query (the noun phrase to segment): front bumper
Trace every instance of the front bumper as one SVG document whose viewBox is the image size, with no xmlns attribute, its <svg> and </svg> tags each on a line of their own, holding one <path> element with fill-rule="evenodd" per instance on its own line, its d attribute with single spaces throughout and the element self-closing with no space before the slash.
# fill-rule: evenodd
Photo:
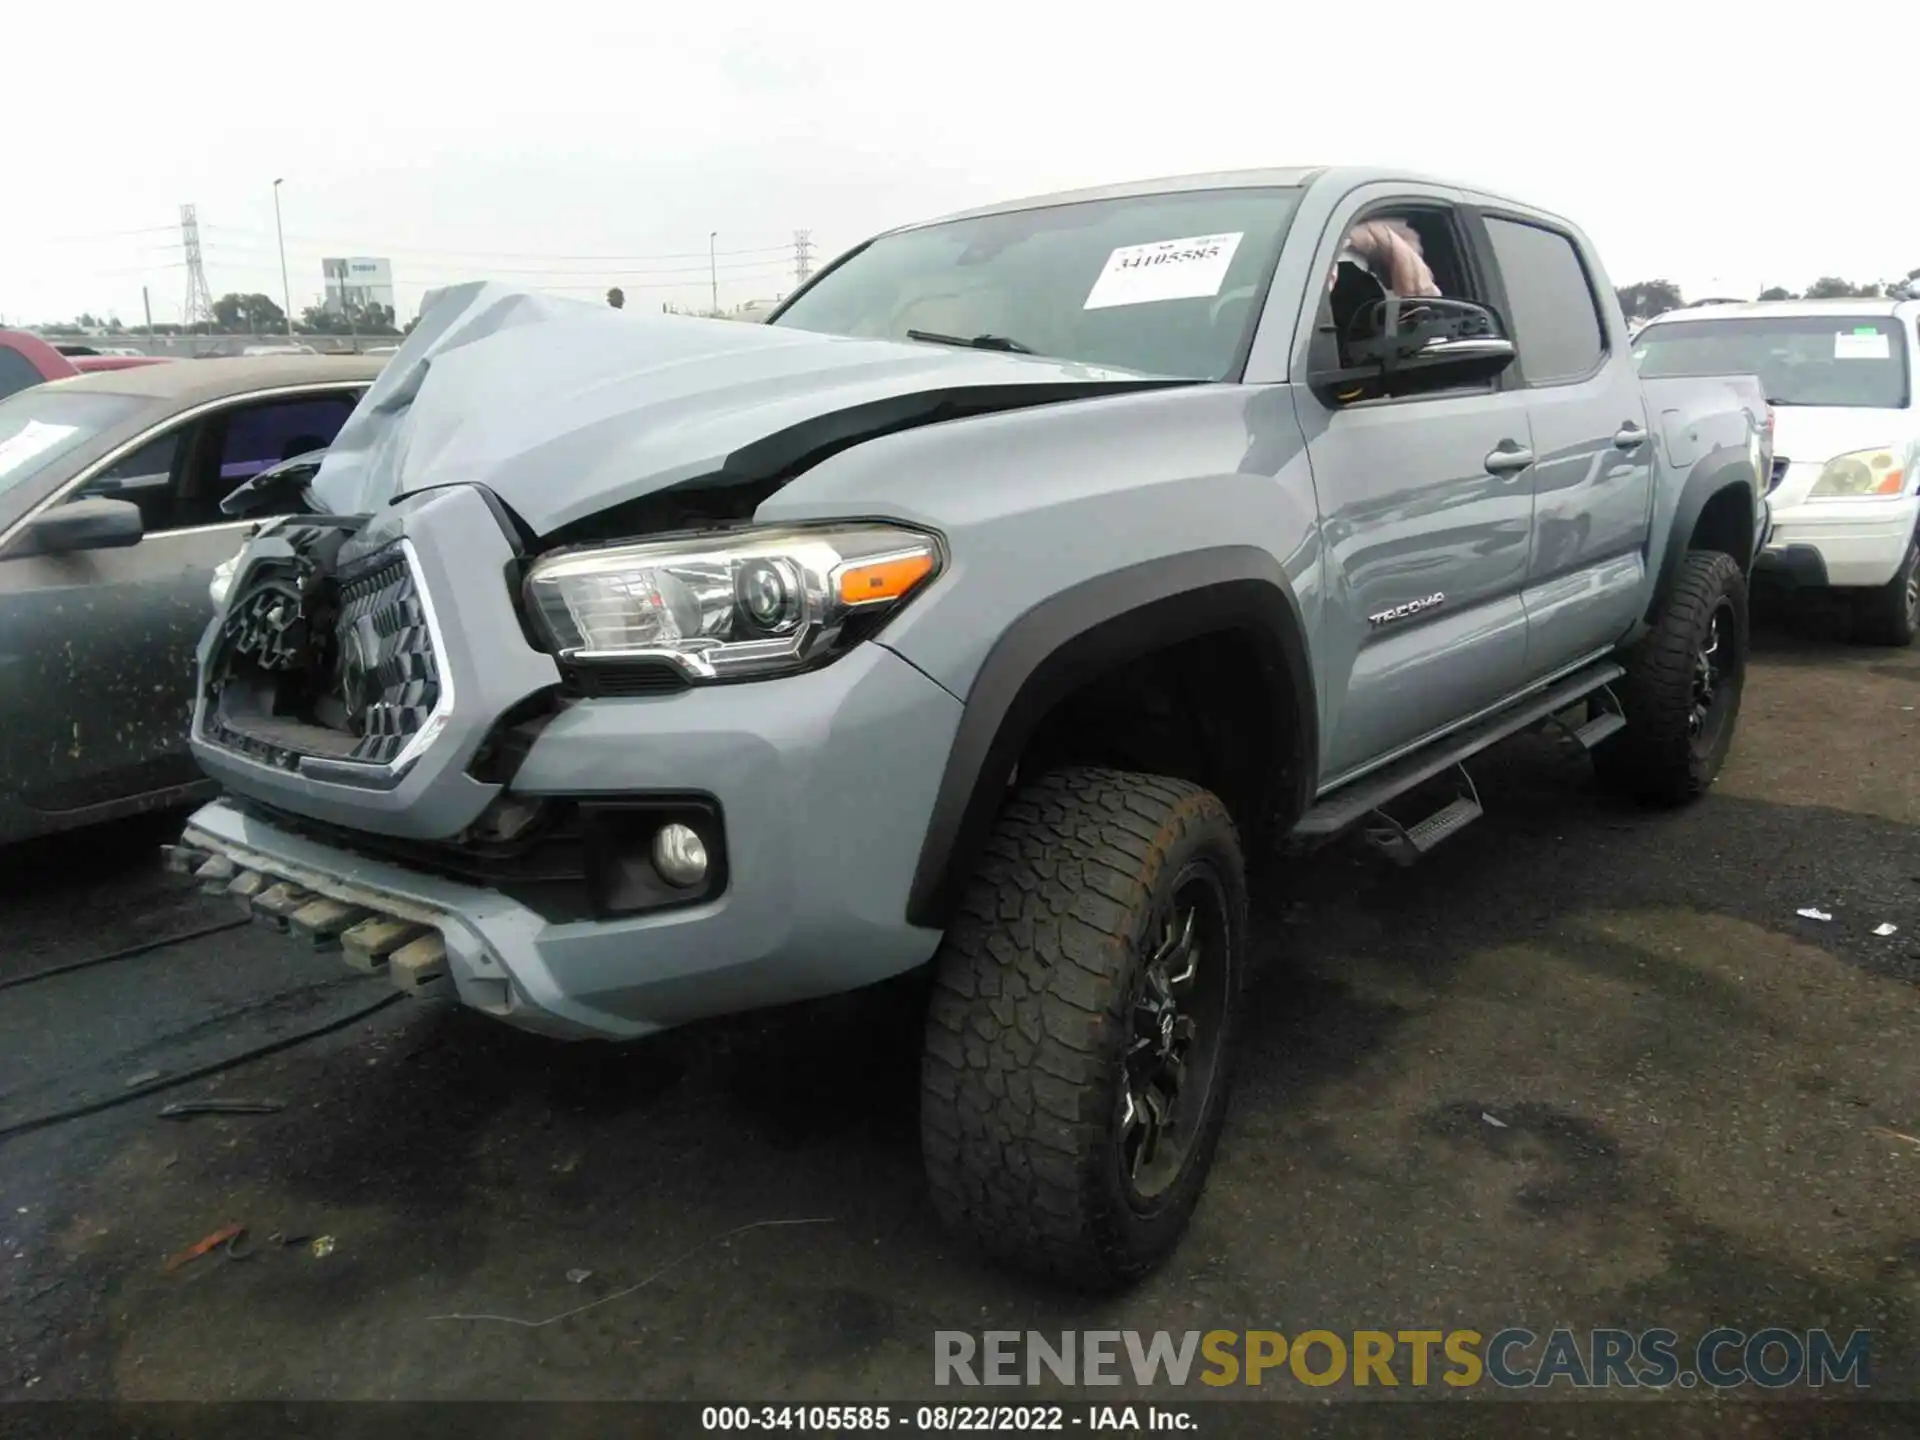
<svg viewBox="0 0 1920 1440">
<path fill-rule="evenodd" d="M 1920 522 L 1920 497 L 1898 497 L 1887 499 L 1820 500 L 1773 508 L 1772 531 L 1755 567 L 1763 573 L 1803 585 L 1874 588 L 1887 584 L 1897 572 Z"/>
<path fill-rule="evenodd" d="M 446 726 L 393 787 L 373 790 L 267 768 L 200 740 L 195 748 L 236 798 L 207 805 L 192 817 L 174 859 L 278 928 L 292 929 L 410 987 L 455 991 L 465 1004 L 527 1029 L 567 1037 L 630 1038 L 697 1019 L 848 991 L 912 969 L 930 958 L 940 936 L 905 920 L 911 880 L 963 707 L 953 695 L 881 644 L 870 641 L 825 667 L 800 675 L 653 695 L 579 700 L 560 708 L 534 736 L 503 787 L 476 779 L 471 759 L 495 721 L 543 678 L 507 604 L 482 512 L 455 491 L 419 508 L 406 525 L 445 629 L 445 657 L 459 703 Z M 719 811 L 725 884 L 711 899 L 607 919 L 449 872 L 428 847 L 446 844 L 495 800 L 538 799 L 583 809 L 693 795 Z"/>
</svg>

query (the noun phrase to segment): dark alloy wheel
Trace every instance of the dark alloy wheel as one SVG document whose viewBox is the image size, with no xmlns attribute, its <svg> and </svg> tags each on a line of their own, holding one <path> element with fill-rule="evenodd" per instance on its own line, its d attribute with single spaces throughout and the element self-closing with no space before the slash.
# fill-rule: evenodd
<svg viewBox="0 0 1920 1440">
<path fill-rule="evenodd" d="M 1718 730 L 1729 722 L 1731 707 L 1724 703 L 1739 673 L 1736 635 L 1737 615 L 1731 602 L 1723 597 L 1715 607 L 1694 656 L 1690 714 L 1688 720 L 1689 740 L 1697 752 L 1709 752 L 1718 739 Z"/>
<path fill-rule="evenodd" d="M 1675 806 L 1698 797 L 1714 782 L 1732 745 L 1743 691 L 1748 647 L 1748 601 L 1745 577 L 1736 559 L 1721 552 L 1695 551 L 1687 554 L 1648 634 L 1620 657 L 1627 672 L 1617 688 L 1626 726 L 1594 750 L 1595 768 L 1604 784 L 1647 803 Z"/>
<path fill-rule="evenodd" d="M 977 872 L 936 958 L 922 1073 L 922 1148 L 931 1195 L 944 1221 L 994 1257 L 1085 1289 L 1111 1292 L 1146 1274 L 1175 1248 L 1205 1184 L 1225 1114 L 1245 961 L 1247 896 L 1237 831 L 1218 797 L 1184 780 L 1106 769 L 1072 767 L 1030 782 L 1006 803 Z"/>
<path fill-rule="evenodd" d="M 1229 922 L 1224 888 L 1208 866 L 1195 863 L 1175 883 L 1173 903 L 1151 939 L 1134 987 L 1131 1042 L 1126 1055 L 1117 1122 L 1117 1152 L 1130 1198 L 1144 1208 L 1178 1179 L 1192 1150 L 1212 1087 L 1227 1003 Z"/>
</svg>

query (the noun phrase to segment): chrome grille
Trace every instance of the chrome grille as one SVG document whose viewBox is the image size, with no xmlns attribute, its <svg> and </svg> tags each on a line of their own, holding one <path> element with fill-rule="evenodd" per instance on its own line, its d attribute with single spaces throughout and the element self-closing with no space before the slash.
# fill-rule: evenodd
<svg viewBox="0 0 1920 1440">
<path fill-rule="evenodd" d="M 390 764 L 428 721 L 441 698 L 440 668 L 418 582 L 404 552 L 396 549 L 340 584 L 338 617 L 335 624 L 337 667 L 333 683 L 359 738 L 348 757 L 355 762 Z"/>
</svg>

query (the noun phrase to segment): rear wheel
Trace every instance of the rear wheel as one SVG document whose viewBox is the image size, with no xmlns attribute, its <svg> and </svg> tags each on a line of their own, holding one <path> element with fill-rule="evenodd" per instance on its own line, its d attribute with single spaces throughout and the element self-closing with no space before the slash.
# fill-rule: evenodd
<svg viewBox="0 0 1920 1440">
<path fill-rule="evenodd" d="M 1920 631 L 1920 535 L 1916 535 L 1899 570 L 1885 586 L 1862 593 L 1855 598 L 1854 633 L 1856 638 L 1866 643 L 1896 646 L 1910 646 Z"/>
<path fill-rule="evenodd" d="M 1696 551 L 1687 554 L 1673 589 L 1651 632 L 1622 658 L 1628 673 L 1620 685 L 1620 698 L 1627 725 L 1593 752 L 1597 773 L 1609 786 L 1649 803 L 1675 805 L 1695 798 L 1713 783 L 1730 748 L 1743 692 L 1748 643 L 1748 596 L 1744 576 L 1733 557 L 1720 552 Z"/>
<path fill-rule="evenodd" d="M 1242 992 L 1247 905 L 1243 863 L 1235 828 L 1218 798 L 1184 781 L 1111 770 L 1070 768 L 1041 778 L 1009 801 L 938 959 L 923 1063 L 922 1140 L 931 1193 L 942 1219 L 1001 1260 L 1091 1289 L 1117 1289 L 1147 1273 L 1175 1248 L 1204 1186 L 1226 1109 L 1230 1053 Z"/>
</svg>

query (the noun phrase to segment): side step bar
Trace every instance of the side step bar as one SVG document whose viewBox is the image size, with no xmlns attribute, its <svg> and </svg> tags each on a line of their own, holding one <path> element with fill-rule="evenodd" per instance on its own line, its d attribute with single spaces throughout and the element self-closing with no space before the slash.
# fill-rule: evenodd
<svg viewBox="0 0 1920 1440">
<path fill-rule="evenodd" d="M 1609 686 L 1626 673 L 1617 663 L 1601 660 L 1560 681 L 1337 790 L 1309 809 L 1291 832 L 1295 838 L 1307 841 L 1326 840 L 1351 828 L 1396 797 L 1456 766 L 1504 739 L 1545 720 L 1575 702 Z M 1595 744 L 1625 723 L 1615 712 L 1605 712 L 1582 727 L 1581 735 L 1608 722 L 1587 745 Z M 1475 799 L 1472 814 L 1448 824 L 1443 833 L 1450 834 L 1478 815 L 1480 809 Z M 1450 806 L 1421 825 L 1436 824 L 1454 808 Z"/>
</svg>

